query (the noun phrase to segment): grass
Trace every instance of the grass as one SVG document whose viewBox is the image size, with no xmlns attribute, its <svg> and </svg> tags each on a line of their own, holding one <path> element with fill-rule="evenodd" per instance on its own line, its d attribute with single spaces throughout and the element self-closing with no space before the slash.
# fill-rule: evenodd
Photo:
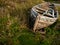
<svg viewBox="0 0 60 45">
<path fill-rule="evenodd" d="M 45 1 L 55 3 L 60 3 L 60 1 L 58 0 L 43 0 Z"/>
<path fill-rule="evenodd" d="M 59 36 L 60 32 L 60 30 L 59 32 L 60 28 L 58 29 L 57 27 L 59 27 L 58 25 L 60 24 L 60 17 L 57 22 L 58 23 L 53 24 L 53 25 L 46 28 L 45 27 L 46 32 L 47 30 L 46 35 L 44 35 L 44 39 L 41 34 L 37 33 L 34 33 L 30 31 L 32 29 L 29 29 L 29 23 L 28 25 L 29 21 L 29 17 L 31 9 L 33 6 L 38 4 L 42 2 L 42 0 L 36 0 L 38 1 L 34 0 L 35 1 L 29 0 L 30 1 L 26 0 L 27 1 L 23 0 L 25 1 L 17 0 L 0 0 L 0 45 L 53 45 L 51 44 L 56 45 L 54 44 L 59 45 L 60 43 L 59 44 L 60 39 L 59 41 L 60 37 L 60 34 Z M 59 7 L 58 8 L 59 10 Z"/>
</svg>

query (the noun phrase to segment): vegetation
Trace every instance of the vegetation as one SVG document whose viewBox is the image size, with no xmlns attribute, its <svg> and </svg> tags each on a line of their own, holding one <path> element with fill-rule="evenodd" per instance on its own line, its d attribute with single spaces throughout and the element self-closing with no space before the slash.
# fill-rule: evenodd
<svg viewBox="0 0 60 45">
<path fill-rule="evenodd" d="M 34 33 L 31 31 L 30 30 L 32 29 L 29 29 L 29 19 L 30 11 L 33 6 L 38 4 L 42 2 L 42 0 L 32 0 L 34 1 L 30 0 L 0 0 L 0 45 L 60 45 L 59 41 L 60 43 L 60 27 L 59 29 L 60 25 L 60 17 L 57 22 L 50 26 L 46 28 L 45 27 L 46 33 L 43 37 L 42 35 L 38 33 Z M 60 9 L 60 7 L 56 7 L 59 9 Z"/>
<path fill-rule="evenodd" d="M 60 1 L 58 0 L 45 0 L 45 1 L 57 3 L 60 3 Z"/>
</svg>

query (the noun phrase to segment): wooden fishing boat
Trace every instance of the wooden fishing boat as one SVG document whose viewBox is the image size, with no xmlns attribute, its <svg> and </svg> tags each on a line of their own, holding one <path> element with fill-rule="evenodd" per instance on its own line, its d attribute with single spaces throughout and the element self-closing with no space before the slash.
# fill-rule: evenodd
<svg viewBox="0 0 60 45">
<path fill-rule="evenodd" d="M 32 8 L 31 13 L 32 20 L 35 21 L 33 29 L 35 32 L 35 30 L 47 27 L 51 25 L 55 22 L 56 22 L 56 21 L 58 18 L 58 12 L 54 4 L 47 2 L 43 3 L 37 5 Z"/>
</svg>

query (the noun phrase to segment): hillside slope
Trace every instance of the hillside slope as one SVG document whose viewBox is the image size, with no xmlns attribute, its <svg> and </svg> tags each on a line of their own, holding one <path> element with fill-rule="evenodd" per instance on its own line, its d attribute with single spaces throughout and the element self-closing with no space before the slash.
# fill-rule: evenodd
<svg viewBox="0 0 60 45">
<path fill-rule="evenodd" d="M 60 16 L 57 22 L 51 26 L 44 29 L 47 31 L 45 35 L 44 36 L 43 38 L 42 35 L 38 33 L 36 33 L 36 34 L 30 31 L 32 29 L 29 29 L 29 17 L 31 9 L 34 5 L 40 4 L 42 1 L 43 0 L 0 0 L 0 45 L 41 45 L 39 44 L 44 45 L 49 45 L 53 44 L 54 45 L 54 44 L 59 45 L 60 43 L 59 44 L 60 40 L 59 41 L 60 37 L 60 34 L 59 36 L 60 32 L 59 29 L 60 31 Z M 60 7 L 58 7 L 59 8 L 60 10 Z M 57 43 L 54 43 L 55 42 Z"/>
</svg>

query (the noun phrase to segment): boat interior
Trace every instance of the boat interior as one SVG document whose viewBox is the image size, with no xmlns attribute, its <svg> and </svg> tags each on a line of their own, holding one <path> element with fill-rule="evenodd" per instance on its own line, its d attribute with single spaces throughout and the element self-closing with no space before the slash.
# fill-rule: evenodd
<svg viewBox="0 0 60 45">
<path fill-rule="evenodd" d="M 37 14 L 38 12 L 41 16 L 42 15 L 52 18 L 57 18 L 58 12 L 57 10 L 56 12 L 55 5 L 54 4 L 50 4 L 48 8 L 50 8 L 48 10 L 41 8 L 42 4 L 41 6 L 40 4 L 35 7 Z"/>
</svg>

